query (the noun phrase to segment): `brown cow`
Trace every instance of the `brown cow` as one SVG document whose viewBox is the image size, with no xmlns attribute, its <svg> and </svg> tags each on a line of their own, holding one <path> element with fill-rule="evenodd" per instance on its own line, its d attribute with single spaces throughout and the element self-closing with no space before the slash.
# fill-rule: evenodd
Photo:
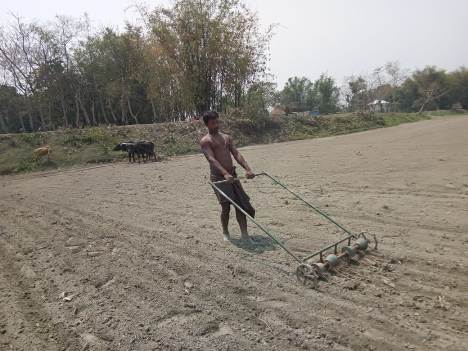
<svg viewBox="0 0 468 351">
<path fill-rule="evenodd" d="M 39 158 L 47 155 L 47 159 L 49 160 L 49 156 L 51 151 L 51 149 L 49 145 L 45 145 L 45 146 L 37 148 L 33 150 L 33 154 L 37 160 Z"/>
</svg>

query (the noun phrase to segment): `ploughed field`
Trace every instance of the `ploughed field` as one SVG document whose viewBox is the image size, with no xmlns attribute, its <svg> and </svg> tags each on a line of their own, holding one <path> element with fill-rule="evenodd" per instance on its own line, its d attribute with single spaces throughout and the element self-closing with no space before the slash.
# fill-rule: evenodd
<svg viewBox="0 0 468 351">
<path fill-rule="evenodd" d="M 251 223 L 248 227 L 258 244 L 254 249 L 242 246 L 233 212 L 230 227 L 234 239 L 232 243 L 222 242 L 217 201 L 207 181 L 207 163 L 202 155 L 176 158 L 163 162 L 140 164 L 122 163 L 50 173 L 0 178 L 0 350 L 281 350 L 468 350 L 468 116 L 437 119 L 337 137 L 246 147 L 242 152 L 255 171 L 266 170 L 355 232 L 366 231 L 376 234 L 380 240 L 378 251 L 363 258 L 359 265 L 341 266 L 329 282 L 321 282 L 317 290 L 307 289 L 297 282 L 294 274 L 296 263 Z M 257 219 L 264 224 L 297 255 L 302 256 L 342 237 L 342 233 L 267 179 L 260 177 L 244 184 L 257 210 Z"/>
</svg>

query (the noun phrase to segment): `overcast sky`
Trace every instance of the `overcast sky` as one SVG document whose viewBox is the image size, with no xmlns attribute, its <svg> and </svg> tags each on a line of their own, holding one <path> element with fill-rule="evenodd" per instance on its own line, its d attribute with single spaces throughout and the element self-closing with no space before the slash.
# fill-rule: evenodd
<svg viewBox="0 0 468 351">
<path fill-rule="evenodd" d="M 271 45 L 271 63 L 270 68 L 280 86 L 292 75 L 305 76 L 315 80 L 323 71 L 333 76 L 341 83 L 346 76 L 367 73 L 389 61 L 399 61 L 402 66 L 409 69 L 421 68 L 430 64 L 451 70 L 463 65 L 468 67 L 468 0 L 244 0 L 250 7 L 257 11 L 263 26 L 273 23 L 278 23 Z M 110 25 L 121 28 L 126 20 L 135 21 L 136 15 L 132 7 L 136 0 L 77 0 L 73 1 L 61 0 L 0 0 L 0 19 L 3 24 L 8 18 L 8 13 L 13 12 L 27 19 L 50 20 L 57 14 L 79 16 L 86 12 L 96 26 Z M 145 1 L 149 4 L 168 4 L 166 0 Z"/>
</svg>

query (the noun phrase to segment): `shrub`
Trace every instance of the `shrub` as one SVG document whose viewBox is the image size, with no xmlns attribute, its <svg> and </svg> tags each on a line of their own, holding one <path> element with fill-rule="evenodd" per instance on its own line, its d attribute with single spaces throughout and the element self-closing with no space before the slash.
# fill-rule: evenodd
<svg viewBox="0 0 468 351">
<path fill-rule="evenodd" d="M 17 135 L 22 142 L 24 142 L 33 146 L 38 146 L 44 143 L 44 139 L 42 135 L 39 133 L 22 133 Z"/>
</svg>

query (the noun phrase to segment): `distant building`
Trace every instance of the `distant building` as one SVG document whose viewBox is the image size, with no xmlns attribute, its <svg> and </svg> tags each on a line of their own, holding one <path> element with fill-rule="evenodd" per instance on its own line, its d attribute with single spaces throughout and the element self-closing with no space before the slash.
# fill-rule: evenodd
<svg viewBox="0 0 468 351">
<path fill-rule="evenodd" d="M 390 103 L 384 100 L 374 100 L 374 101 L 368 104 L 368 107 L 371 112 L 388 112 Z"/>
</svg>

